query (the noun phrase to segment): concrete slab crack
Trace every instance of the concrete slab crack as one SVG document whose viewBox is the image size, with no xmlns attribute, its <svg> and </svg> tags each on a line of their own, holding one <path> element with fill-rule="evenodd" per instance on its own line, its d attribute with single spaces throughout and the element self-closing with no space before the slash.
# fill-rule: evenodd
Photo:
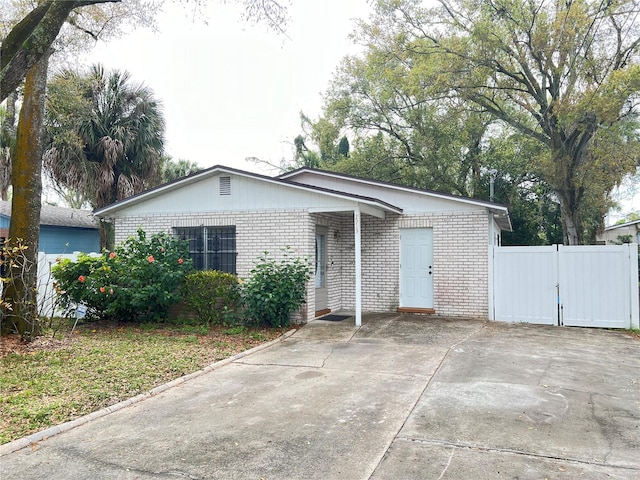
<svg viewBox="0 0 640 480">
<path fill-rule="evenodd" d="M 164 472 L 159 472 L 156 474 L 163 475 L 176 476 L 178 477 L 187 478 L 191 480 L 200 480 L 204 478 L 199 476 L 194 476 L 185 472 L 175 471 L 168 471 Z"/>
<path fill-rule="evenodd" d="M 606 453 L 604 456 L 604 461 L 606 462 L 612 452 L 612 447 L 611 442 L 607 433 L 607 427 L 604 419 L 596 413 L 595 397 L 595 393 L 590 393 L 589 397 L 589 401 L 591 408 L 591 414 L 597 425 L 600 430 L 600 433 L 603 438 L 607 439 L 607 444 L 608 448 Z"/>
<path fill-rule="evenodd" d="M 352 341 L 355 336 L 362 328 L 362 326 L 360 326 L 355 328 L 351 336 L 347 339 L 347 343 Z"/>
<path fill-rule="evenodd" d="M 456 448 L 457 447 L 452 447 L 450 455 L 446 464 L 444 468 L 440 474 L 437 480 L 441 480 L 444 476 L 446 472 L 451 464 Z"/>
<path fill-rule="evenodd" d="M 613 468 L 635 472 L 640 472 L 640 467 L 613 464 L 606 462 L 583 460 L 570 457 L 565 457 L 554 455 L 537 453 L 514 449 L 493 447 L 467 442 L 451 442 L 443 440 L 425 439 L 403 436 L 397 436 L 395 440 L 446 447 L 451 447 L 455 449 L 463 449 L 484 451 L 489 452 L 506 453 L 534 458 L 538 458 L 561 461 L 576 464 Z"/>
<path fill-rule="evenodd" d="M 331 350 L 327 356 L 324 359 L 320 368 L 325 368 L 325 364 L 326 362 L 334 353 L 335 344 L 332 344 L 331 349 Z"/>
<path fill-rule="evenodd" d="M 375 467 L 372 471 L 370 477 L 374 475 L 376 471 L 380 466 L 389 449 L 392 444 L 399 436 L 407 421 L 416 408 L 420 400 L 431 384 L 433 380 L 441 369 L 450 352 L 463 343 L 475 336 L 487 327 L 488 321 L 485 321 L 478 329 L 474 329 L 471 333 L 462 339 L 457 341 L 450 346 L 444 354 L 433 373 L 427 380 L 423 389 L 419 393 L 393 438 L 391 440 L 387 445 L 384 453 L 378 460 Z"/>
<path fill-rule="evenodd" d="M 257 364 L 255 363 L 243 362 L 239 361 L 234 363 L 249 366 L 261 366 L 259 367 L 267 366 L 271 367 L 296 368 L 313 369 L 317 369 L 322 368 L 322 366 L 314 365 L 289 364 L 283 363 L 261 363 Z"/>
<path fill-rule="evenodd" d="M 137 467 L 129 466 L 113 462 L 106 462 L 87 455 L 87 453 L 75 448 L 66 447 L 58 450 L 60 452 L 66 457 L 73 459 L 84 458 L 84 460 L 92 463 L 98 465 L 108 466 L 115 471 L 124 471 L 153 476 L 158 478 L 169 477 L 176 477 L 185 478 L 191 480 L 204 480 L 205 477 L 187 472 L 176 470 L 152 471 Z"/>
</svg>

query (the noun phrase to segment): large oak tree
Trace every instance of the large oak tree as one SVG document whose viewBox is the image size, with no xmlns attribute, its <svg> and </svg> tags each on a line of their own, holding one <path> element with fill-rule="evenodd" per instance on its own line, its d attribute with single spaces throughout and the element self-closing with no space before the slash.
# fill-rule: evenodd
<svg viewBox="0 0 640 480">
<path fill-rule="evenodd" d="M 637 131 L 637 104 L 640 87 L 640 21 L 640 3 L 636 0 L 571 0 L 567 1 L 535 0 L 440 0 L 435 8 L 430 8 L 418 0 L 380 0 L 372 21 L 362 25 L 359 40 L 406 64 L 416 88 L 427 88 L 442 101 L 462 100 L 474 109 L 489 114 L 544 146 L 539 155 L 529 159 L 531 169 L 550 186 L 560 205 L 565 244 L 582 244 L 585 230 L 582 217 L 589 211 L 603 212 L 610 191 L 626 173 L 634 171 L 640 152 Z"/>
<path fill-rule="evenodd" d="M 12 184 L 13 188 L 12 211 L 12 219 L 10 223 L 8 247 L 13 250 L 19 249 L 20 254 L 9 263 L 9 277 L 11 281 L 3 291 L 3 298 L 12 308 L 6 312 L 6 321 L 2 321 L 0 326 L 3 333 L 15 331 L 27 338 L 32 338 L 40 332 L 37 314 L 37 254 L 38 250 L 42 185 L 41 183 L 42 155 L 44 148 L 44 138 L 42 134 L 47 77 L 48 55 L 44 55 L 28 70 L 24 90 L 24 99 L 19 118 L 16 143 L 16 153 L 13 163 Z"/>
</svg>

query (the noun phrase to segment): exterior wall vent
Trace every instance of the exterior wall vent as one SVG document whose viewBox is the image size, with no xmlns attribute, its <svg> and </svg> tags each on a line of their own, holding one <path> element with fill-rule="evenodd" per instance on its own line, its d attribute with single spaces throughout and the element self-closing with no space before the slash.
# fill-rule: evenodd
<svg viewBox="0 0 640 480">
<path fill-rule="evenodd" d="M 219 194 L 222 195 L 231 195 L 231 177 L 220 177 L 219 190 Z"/>
</svg>

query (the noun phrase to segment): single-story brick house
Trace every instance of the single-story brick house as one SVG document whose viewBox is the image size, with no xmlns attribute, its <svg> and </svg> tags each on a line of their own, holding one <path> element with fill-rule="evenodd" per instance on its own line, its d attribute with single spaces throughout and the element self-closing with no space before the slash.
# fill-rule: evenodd
<svg viewBox="0 0 640 480">
<path fill-rule="evenodd" d="M 217 268 L 246 277 L 258 256 L 266 250 L 275 256 L 287 245 L 296 253 L 315 260 L 315 275 L 308 284 L 306 308 L 300 313 L 302 321 L 333 311 L 352 310 L 356 311 L 356 323 L 360 324 L 362 312 L 381 312 L 398 311 L 433 313 L 441 315 L 488 318 L 489 312 L 489 245 L 499 244 L 502 230 L 511 230 L 507 208 L 502 205 L 304 167 L 274 178 L 222 166 L 216 166 L 99 209 L 94 215 L 115 224 L 116 242 L 121 242 L 141 228 L 148 233 L 164 231 L 189 239 L 191 255 L 197 268 Z"/>
<path fill-rule="evenodd" d="M 67 208 L 49 205 L 42 205 L 41 210 L 39 244 L 39 251 L 48 254 L 56 254 L 71 253 L 75 251 L 86 252 L 100 252 L 100 237 L 97 223 L 91 211 Z M 12 213 L 11 208 L 11 202 L 0 200 L 0 239 L 8 238 L 10 221 Z"/>
</svg>

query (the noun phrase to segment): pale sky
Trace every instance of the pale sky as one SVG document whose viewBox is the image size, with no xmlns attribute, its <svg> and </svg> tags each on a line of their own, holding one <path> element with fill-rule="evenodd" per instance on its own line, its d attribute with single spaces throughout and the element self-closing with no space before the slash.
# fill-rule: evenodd
<svg viewBox="0 0 640 480">
<path fill-rule="evenodd" d="M 87 63 L 102 62 L 107 68 L 128 69 L 134 80 L 148 85 L 162 102 L 167 126 L 165 149 L 173 158 L 194 161 L 204 168 L 218 164 L 268 174 L 278 173 L 265 166 L 245 161 L 246 157 L 257 157 L 278 165 L 282 158 L 291 159 L 293 155 L 293 138 L 302 132 L 298 115 L 301 111 L 313 119 L 321 114 L 322 98 L 343 56 L 359 50 L 348 37 L 353 32 L 356 18 L 366 20 L 371 10 L 367 0 L 291 0 L 289 7 L 290 18 L 285 36 L 241 19 L 242 6 L 232 1 L 223 4 L 221 0 L 207 0 L 207 24 L 194 18 L 187 4 L 166 0 L 164 11 L 157 16 L 159 32 L 141 28 L 113 41 L 98 44 L 87 57 Z M 618 196 L 623 212 L 634 210 L 640 199 L 624 187 Z M 612 223 L 620 214 L 612 212 L 606 223 Z"/>
<path fill-rule="evenodd" d="M 241 10 L 238 5 L 211 1 L 208 5 L 208 24 L 187 17 L 188 7 L 168 0 L 163 13 L 158 15 L 159 33 L 141 28 L 117 40 L 97 45 L 88 58 L 88 62 L 101 62 L 108 68 L 127 69 L 134 79 L 148 85 L 162 102 L 167 126 L 165 150 L 175 159 L 182 158 L 196 162 L 203 168 L 218 164 L 265 173 L 274 173 L 244 160 L 248 157 L 256 157 L 278 164 L 283 157 L 291 159 L 293 138 L 301 132 L 299 117 L 300 110 L 314 119 L 321 113 L 322 95 L 327 89 L 337 67 L 344 55 L 358 51 L 348 36 L 354 30 L 354 18 L 367 18 L 370 10 L 366 0 L 292 0 L 286 36 L 270 31 L 264 26 L 245 22 L 240 17 Z"/>
</svg>

